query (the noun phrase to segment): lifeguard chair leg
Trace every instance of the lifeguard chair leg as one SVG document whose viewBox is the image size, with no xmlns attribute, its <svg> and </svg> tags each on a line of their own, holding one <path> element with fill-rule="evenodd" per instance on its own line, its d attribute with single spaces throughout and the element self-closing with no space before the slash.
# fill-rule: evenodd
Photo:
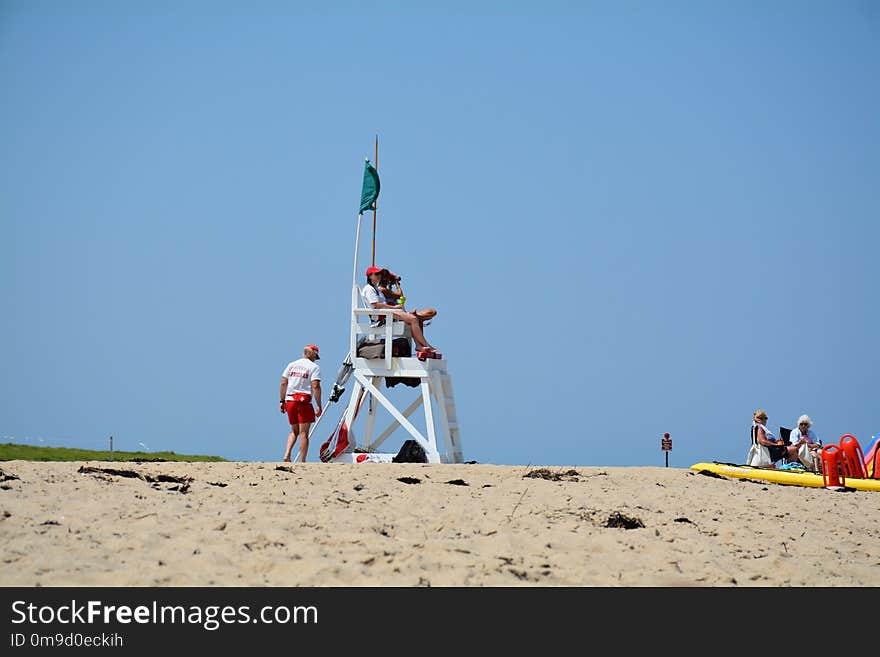
<svg viewBox="0 0 880 657">
<path fill-rule="evenodd" d="M 397 421 L 422 447 L 425 450 L 429 463 L 440 463 L 440 458 L 436 448 L 431 446 L 428 441 L 412 424 L 407 418 L 402 415 L 386 397 L 361 374 L 356 371 L 355 376 L 365 389 L 375 397 Z"/>
</svg>

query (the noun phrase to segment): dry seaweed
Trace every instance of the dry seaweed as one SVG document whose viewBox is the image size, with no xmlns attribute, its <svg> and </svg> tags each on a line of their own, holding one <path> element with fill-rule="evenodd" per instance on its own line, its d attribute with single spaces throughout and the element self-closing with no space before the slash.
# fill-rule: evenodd
<svg viewBox="0 0 880 657">
<path fill-rule="evenodd" d="M 0 482 L 3 482 L 13 480 L 21 480 L 17 476 L 13 474 L 9 474 L 0 469 Z"/>
<path fill-rule="evenodd" d="M 579 481 L 580 473 L 573 469 L 562 472 L 553 472 L 547 468 L 540 468 L 529 471 L 523 476 L 525 478 L 530 478 L 543 479 L 551 481 Z"/>
<path fill-rule="evenodd" d="M 727 478 L 723 476 L 711 471 L 703 469 L 698 472 L 698 474 L 715 478 L 721 479 L 725 479 Z"/>
<path fill-rule="evenodd" d="M 629 529 L 644 528 L 644 523 L 638 518 L 627 516 L 618 511 L 616 511 L 609 516 L 604 526 L 610 528 L 618 528 Z"/>
<path fill-rule="evenodd" d="M 188 492 L 193 479 L 192 477 L 161 474 L 154 476 L 130 470 L 125 470 L 113 468 L 104 468 L 88 466 L 81 466 L 76 472 L 86 474 L 90 474 L 95 477 L 106 481 L 106 475 L 115 476 L 126 478 L 135 478 L 150 483 L 153 488 L 159 488 L 158 483 L 165 483 L 178 484 L 167 489 L 185 494 Z"/>
</svg>

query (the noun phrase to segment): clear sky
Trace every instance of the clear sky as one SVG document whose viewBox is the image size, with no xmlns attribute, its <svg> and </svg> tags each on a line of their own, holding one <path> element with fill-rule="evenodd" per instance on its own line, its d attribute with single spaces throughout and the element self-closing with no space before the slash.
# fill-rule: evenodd
<svg viewBox="0 0 880 657">
<path fill-rule="evenodd" d="M 309 341 L 320 345 L 326 392 L 347 352 L 353 250 L 363 164 L 379 134 L 377 263 L 402 275 L 409 306 L 438 308 L 427 336 L 446 357 L 453 377 L 465 459 L 497 464 L 664 465 L 661 434 L 672 435 L 671 467 L 706 460 L 744 462 L 753 410 L 764 407 L 774 430 L 807 412 L 826 443 L 851 432 L 865 445 L 880 429 L 878 255 L 880 236 L 880 4 L 873 2 L 529 2 L 377 3 L 0 1 L 0 6 L 0 300 L 0 441 L 94 448 L 143 449 L 219 455 L 234 460 L 280 460 L 288 427 L 276 404 L 281 371 Z M 372 218 L 367 214 L 359 270 L 369 264 Z M 314 438 L 322 443 L 343 409 L 337 403 Z"/>
</svg>

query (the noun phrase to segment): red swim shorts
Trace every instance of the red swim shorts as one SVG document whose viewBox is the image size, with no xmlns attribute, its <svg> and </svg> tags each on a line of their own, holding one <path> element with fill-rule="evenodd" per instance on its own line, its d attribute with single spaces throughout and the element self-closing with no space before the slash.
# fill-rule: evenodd
<svg viewBox="0 0 880 657">
<path fill-rule="evenodd" d="M 312 403 L 309 401 L 298 401 L 286 400 L 286 409 L 290 424 L 294 424 L 311 423 L 315 421 L 316 417 Z"/>
</svg>

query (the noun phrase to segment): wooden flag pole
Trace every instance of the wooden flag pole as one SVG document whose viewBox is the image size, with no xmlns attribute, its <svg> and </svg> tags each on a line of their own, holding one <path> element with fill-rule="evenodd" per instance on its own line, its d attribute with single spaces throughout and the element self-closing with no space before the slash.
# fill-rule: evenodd
<svg viewBox="0 0 880 657">
<path fill-rule="evenodd" d="M 373 225 L 372 248 L 372 258 L 371 262 L 372 266 L 375 266 L 375 248 L 376 244 L 377 206 L 377 200 L 375 200 L 373 206 Z M 375 152 L 374 167 L 378 173 L 378 134 L 376 134 L 375 141 Z"/>
</svg>

